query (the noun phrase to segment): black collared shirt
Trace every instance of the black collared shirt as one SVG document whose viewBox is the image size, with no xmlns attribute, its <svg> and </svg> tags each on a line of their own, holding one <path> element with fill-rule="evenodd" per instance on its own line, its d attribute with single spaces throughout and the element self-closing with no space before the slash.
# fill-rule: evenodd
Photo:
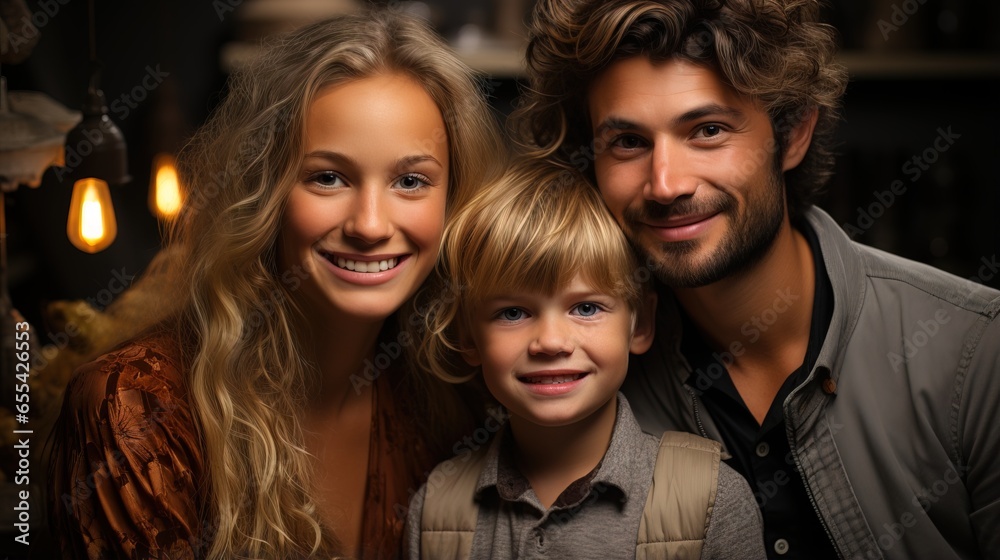
<svg viewBox="0 0 1000 560">
<path fill-rule="evenodd" d="M 765 548 L 770 560 L 800 559 L 819 560 L 838 558 L 833 545 L 808 494 L 791 454 L 782 405 L 791 392 L 806 380 L 816 361 L 831 321 L 833 309 L 833 290 L 823 263 L 818 239 L 808 224 L 800 229 L 807 239 L 813 255 L 816 283 L 808 345 L 804 363 L 787 377 L 772 403 L 762 424 L 758 424 L 736 389 L 724 364 L 703 339 L 691 319 L 681 310 L 684 337 L 680 348 L 693 371 L 686 382 L 700 398 L 721 434 L 724 445 L 732 457 L 725 462 L 748 480 L 763 514 Z M 796 302 L 790 294 L 777 293 L 773 307 L 748 320 L 741 332 L 746 338 L 738 342 L 749 347 Z"/>
</svg>

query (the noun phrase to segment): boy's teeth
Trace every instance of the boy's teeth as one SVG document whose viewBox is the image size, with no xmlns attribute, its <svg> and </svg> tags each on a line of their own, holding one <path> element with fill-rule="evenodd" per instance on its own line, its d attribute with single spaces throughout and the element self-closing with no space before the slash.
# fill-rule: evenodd
<svg viewBox="0 0 1000 560">
<path fill-rule="evenodd" d="M 527 378 L 525 382 L 536 384 L 557 384 L 569 382 L 577 380 L 580 376 L 576 374 L 571 375 L 555 376 L 547 376 L 531 378 Z"/>
<path fill-rule="evenodd" d="M 368 273 L 384 271 L 394 268 L 398 263 L 398 258 L 393 258 L 377 261 L 358 261 L 337 257 L 335 264 L 341 268 L 357 272 Z"/>
</svg>

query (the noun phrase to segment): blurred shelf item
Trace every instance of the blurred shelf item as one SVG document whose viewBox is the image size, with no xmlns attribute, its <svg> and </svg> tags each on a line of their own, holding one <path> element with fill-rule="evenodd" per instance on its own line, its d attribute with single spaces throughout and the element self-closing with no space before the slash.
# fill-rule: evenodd
<svg viewBox="0 0 1000 560">
<path fill-rule="evenodd" d="M 523 49 L 507 46 L 501 43 L 493 43 L 489 41 L 483 41 L 473 47 L 455 47 L 455 51 L 461 60 L 477 71 L 498 78 L 514 78 L 523 76 L 524 72 L 523 57 Z M 224 72 L 231 73 L 254 58 L 260 49 L 259 45 L 243 42 L 231 42 L 222 46 L 220 53 L 220 66 Z"/>
<path fill-rule="evenodd" d="M 464 62 L 477 71 L 494 77 L 511 78 L 522 77 L 525 72 L 523 53 L 523 48 L 512 47 L 501 44 L 483 44 L 478 46 L 469 48 L 461 47 L 456 48 L 456 53 Z"/>
<path fill-rule="evenodd" d="M 985 54 L 956 52 L 952 53 L 875 53 L 858 50 L 839 52 L 837 59 L 847 67 L 852 80 L 907 79 L 952 79 L 1000 77 L 1000 54 L 994 53 Z"/>
<path fill-rule="evenodd" d="M 945 79 L 990 78 L 1000 77 L 1000 54 L 958 53 L 929 54 L 925 53 L 872 53 L 858 50 L 840 52 L 837 57 L 838 61 L 846 66 L 852 80 L 909 79 Z M 460 58 L 476 70 L 493 76 L 515 78 L 524 76 L 523 48 L 485 40 L 473 47 L 456 46 L 456 51 Z M 228 72 L 253 57 L 258 50 L 256 45 L 241 43 L 229 43 L 223 47 L 221 54 L 223 68 Z"/>
</svg>

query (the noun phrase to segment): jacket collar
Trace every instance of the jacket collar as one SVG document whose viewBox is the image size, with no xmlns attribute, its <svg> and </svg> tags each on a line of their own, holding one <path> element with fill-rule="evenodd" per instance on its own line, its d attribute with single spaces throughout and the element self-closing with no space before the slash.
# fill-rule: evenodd
<svg viewBox="0 0 1000 560">
<path fill-rule="evenodd" d="M 839 377 L 839 365 L 842 361 L 847 348 L 843 341 L 849 340 L 858 323 L 866 293 L 867 284 L 861 256 L 856 245 L 827 213 L 814 206 L 808 209 L 805 216 L 817 235 L 821 248 L 824 264 L 834 292 L 834 308 L 830 325 L 815 366 L 815 371 L 821 375 L 828 375 L 836 382 Z"/>
</svg>

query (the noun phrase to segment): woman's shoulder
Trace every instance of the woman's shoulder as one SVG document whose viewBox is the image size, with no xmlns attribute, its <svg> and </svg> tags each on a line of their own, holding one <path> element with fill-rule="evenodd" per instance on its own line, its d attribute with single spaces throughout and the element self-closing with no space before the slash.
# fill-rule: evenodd
<svg viewBox="0 0 1000 560">
<path fill-rule="evenodd" d="M 52 480 L 55 515 L 65 550 L 79 557 L 143 558 L 166 553 L 171 557 L 192 557 L 202 531 L 199 515 L 203 498 L 203 461 L 199 435 L 189 402 L 181 349 L 176 336 L 156 332 L 127 342 L 79 368 L 67 389 L 62 412 L 54 430 Z"/>
<path fill-rule="evenodd" d="M 173 403 L 169 408 L 187 407 L 187 388 L 183 355 L 178 337 L 173 332 L 158 329 L 126 342 L 78 368 L 67 386 L 65 400 L 66 406 L 76 410 L 102 408 L 109 402 L 122 399 L 131 400 L 128 395 L 134 395 L 140 403 L 148 405 L 158 402 L 162 404 Z"/>
</svg>

